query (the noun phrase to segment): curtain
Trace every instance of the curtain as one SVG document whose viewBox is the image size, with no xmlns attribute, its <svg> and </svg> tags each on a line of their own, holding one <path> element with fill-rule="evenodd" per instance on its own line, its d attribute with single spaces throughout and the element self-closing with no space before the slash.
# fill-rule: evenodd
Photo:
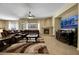
<svg viewBox="0 0 79 59">
<path fill-rule="evenodd" d="M 18 24 L 19 26 L 18 21 L 9 21 L 8 25 L 9 24 L 8 28 L 10 29 L 8 30 L 18 30 L 19 27 Z"/>
</svg>

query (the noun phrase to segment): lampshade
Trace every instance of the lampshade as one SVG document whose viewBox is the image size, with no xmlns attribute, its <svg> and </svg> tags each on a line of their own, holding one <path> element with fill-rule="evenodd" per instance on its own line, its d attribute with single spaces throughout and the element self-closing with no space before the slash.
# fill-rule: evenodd
<svg viewBox="0 0 79 59">
<path fill-rule="evenodd" d="M 34 17 L 27 17 L 27 19 L 34 19 Z"/>
</svg>

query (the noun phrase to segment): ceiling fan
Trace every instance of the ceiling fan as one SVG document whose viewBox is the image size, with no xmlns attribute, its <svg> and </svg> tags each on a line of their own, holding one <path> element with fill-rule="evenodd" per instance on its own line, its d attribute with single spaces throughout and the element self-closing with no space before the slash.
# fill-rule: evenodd
<svg viewBox="0 0 79 59">
<path fill-rule="evenodd" d="M 30 19 L 34 19 L 35 17 L 31 12 L 30 10 L 29 12 L 25 17 L 25 18 Z"/>
</svg>

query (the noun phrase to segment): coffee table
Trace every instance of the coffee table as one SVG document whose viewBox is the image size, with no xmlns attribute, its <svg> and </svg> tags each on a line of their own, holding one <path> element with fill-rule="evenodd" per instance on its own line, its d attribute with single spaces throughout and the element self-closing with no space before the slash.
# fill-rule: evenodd
<svg viewBox="0 0 79 59">
<path fill-rule="evenodd" d="M 29 40 L 35 39 L 35 42 L 37 42 L 38 34 L 28 34 L 26 37 L 28 43 L 28 39 Z"/>
</svg>

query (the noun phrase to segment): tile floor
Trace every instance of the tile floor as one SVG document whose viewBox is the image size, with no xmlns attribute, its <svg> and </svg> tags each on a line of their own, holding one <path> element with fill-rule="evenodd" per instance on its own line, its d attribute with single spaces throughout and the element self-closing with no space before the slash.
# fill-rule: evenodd
<svg viewBox="0 0 79 59">
<path fill-rule="evenodd" d="M 41 36 L 43 37 L 49 52 L 49 54 L 56 55 L 79 55 L 79 50 L 78 52 L 76 47 L 70 46 L 55 39 L 55 37 L 51 36 L 44 35 L 46 36 Z"/>
</svg>

